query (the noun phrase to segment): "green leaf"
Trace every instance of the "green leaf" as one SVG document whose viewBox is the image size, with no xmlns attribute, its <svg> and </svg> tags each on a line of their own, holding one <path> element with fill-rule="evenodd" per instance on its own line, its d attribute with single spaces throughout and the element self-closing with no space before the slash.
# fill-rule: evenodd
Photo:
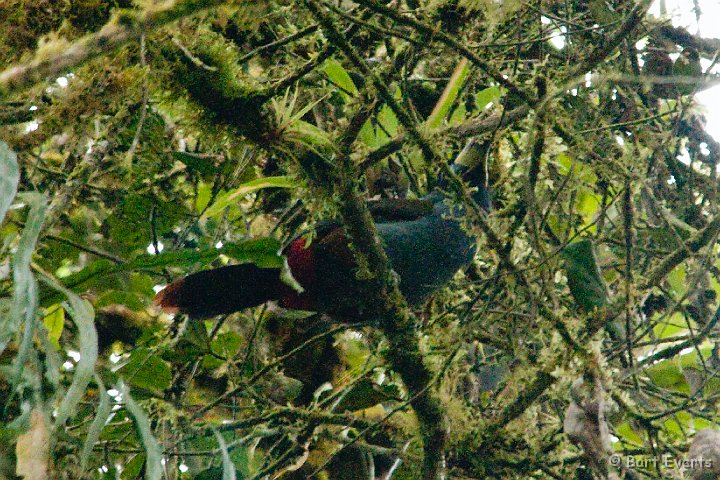
<svg viewBox="0 0 720 480">
<path fill-rule="evenodd" d="M 223 254 L 241 262 L 247 262 L 254 263 L 258 266 L 268 268 L 282 266 L 283 258 L 279 253 L 280 243 L 275 239 L 267 237 L 247 240 L 242 242 L 224 244 L 222 248 L 209 248 L 197 250 L 180 250 L 164 252 L 157 255 L 147 254 L 140 254 L 121 269 L 153 269 L 162 267 L 173 266 L 189 267 L 198 262 L 206 262 L 216 259 L 219 255 Z"/>
<path fill-rule="evenodd" d="M 656 386 L 677 391 L 689 392 L 689 387 L 678 363 L 675 359 L 667 359 L 653 365 L 646 370 L 649 377 Z"/>
<path fill-rule="evenodd" d="M 190 249 L 166 251 L 156 255 L 143 253 L 139 255 L 129 263 L 130 268 L 147 269 L 152 269 L 170 266 L 183 266 L 188 267 L 200 261 L 209 261 L 219 256 L 220 250 L 215 248 L 207 248 L 198 250 Z M 118 271 L 120 268 L 113 268 L 112 271 Z"/>
<path fill-rule="evenodd" d="M 681 55 L 675 60 L 672 70 L 673 77 L 680 77 L 681 81 L 676 84 L 676 88 L 680 95 L 690 95 L 694 93 L 698 90 L 698 85 L 691 83 L 685 83 L 686 80 L 697 79 L 700 83 L 702 75 L 702 67 L 700 62 L 700 58 L 697 51 L 687 48 L 685 48 Z"/>
<path fill-rule="evenodd" d="M 130 287 L 131 291 L 144 295 L 149 296 L 155 295 L 153 288 L 155 284 L 152 278 L 148 275 L 143 273 L 135 272 L 131 272 L 130 277 Z"/>
<path fill-rule="evenodd" d="M 328 59 L 325 63 L 323 70 L 332 83 L 342 89 L 344 93 L 348 93 L 354 95 L 356 95 L 358 91 L 350 76 L 341 64 L 336 59 Z"/>
<path fill-rule="evenodd" d="M 213 352 L 222 357 L 231 358 L 238 353 L 239 349 L 242 344 L 242 337 L 238 334 L 234 332 L 226 332 L 216 336 L 216 337 L 212 342 L 211 348 Z"/>
<path fill-rule="evenodd" d="M 47 312 L 43 319 L 43 321 L 48 332 L 48 337 L 53 345 L 58 349 L 60 349 L 59 340 L 64 329 L 65 311 L 61 304 L 55 304 L 46 309 Z"/>
<path fill-rule="evenodd" d="M 224 478 L 224 472 L 222 467 L 211 467 L 207 469 L 200 472 L 192 478 L 195 480 L 219 480 L 220 478 Z M 246 478 L 244 477 L 237 477 L 238 471 L 236 471 L 236 478 Z"/>
<path fill-rule="evenodd" d="M 669 316 L 664 317 L 658 320 L 653 329 L 653 335 L 657 336 L 657 338 L 663 339 L 682 334 L 687 333 L 687 324 L 684 319 L 683 314 L 679 312 L 675 312 Z M 648 336 L 644 339 L 648 341 L 652 340 L 652 336 Z"/>
<path fill-rule="evenodd" d="M 612 24 L 613 22 L 617 21 L 618 15 L 613 9 L 609 8 L 603 0 L 588 0 L 587 7 L 593 19 L 598 23 L 604 25 Z M 551 45 L 553 43 L 547 42 Z"/>
<path fill-rule="evenodd" d="M 667 280 L 673 291 L 677 297 L 681 297 L 687 291 L 686 280 L 686 271 L 684 265 L 679 265 L 670 272 L 667 276 Z"/>
<path fill-rule="evenodd" d="M 146 456 L 142 454 L 137 454 L 128 462 L 124 465 L 120 477 L 123 480 L 135 480 L 139 478 L 141 474 L 144 463 L 145 465 Z"/>
<path fill-rule="evenodd" d="M 165 235 L 175 227 L 179 219 L 187 213 L 182 203 L 165 201 L 151 194 L 143 194 L 132 193 L 124 196 L 114 214 L 107 218 L 106 222 L 110 230 L 109 235 L 114 241 L 117 246 L 130 251 L 140 248 L 145 249 L 152 241 L 153 228 L 159 236 Z"/>
<path fill-rule="evenodd" d="M 162 396 L 165 389 L 169 388 L 172 381 L 172 374 L 168 363 L 162 360 L 157 353 L 147 348 L 137 348 L 133 350 L 127 363 L 117 370 L 127 382 L 133 386 L 147 391 L 157 396 Z"/>
<path fill-rule="evenodd" d="M 293 126 L 293 130 L 297 133 L 303 144 L 310 145 L 328 145 L 331 141 L 331 137 L 327 132 L 316 126 L 302 120 L 298 120 Z"/>
<path fill-rule="evenodd" d="M 468 59 L 463 58 L 458 63 L 453 73 L 440 98 L 433 109 L 425 124 L 430 129 L 435 129 L 441 126 L 442 121 L 444 120 L 457 98 L 460 91 L 470 70 Z"/>
<path fill-rule="evenodd" d="M 623 422 L 623 423 L 614 428 L 614 433 L 624 440 L 630 442 L 638 444 L 642 444 L 642 439 L 633 429 L 629 422 Z"/>
<path fill-rule="evenodd" d="M 280 268 L 284 263 L 284 258 L 279 253 L 281 245 L 279 241 L 270 237 L 265 237 L 245 241 L 240 243 L 229 243 L 223 246 L 221 250 L 222 253 L 240 262 L 250 262 L 262 268 Z"/>
<path fill-rule="evenodd" d="M 692 351 L 663 360 L 653 364 L 646 369 L 646 373 L 656 386 L 685 393 L 690 393 L 691 389 L 687 377 L 682 373 L 687 369 L 694 369 L 701 365 L 699 355 L 697 350 L 693 349 Z M 700 353 L 707 363 L 712 353 L 712 345 L 699 346 Z M 708 386 L 717 389 L 717 381 L 713 384 L 713 380 L 717 380 L 711 378 Z"/>
<path fill-rule="evenodd" d="M 84 286 L 89 281 L 96 277 L 112 271 L 115 264 L 108 260 L 104 259 L 101 259 L 90 263 L 84 268 L 77 272 L 69 275 L 61 279 L 64 285 L 68 288 L 72 288 Z"/>
<path fill-rule="evenodd" d="M 586 239 L 567 245 L 562 251 L 562 255 L 565 261 L 565 272 L 568 279 L 568 285 L 577 305 L 582 309 L 588 312 L 606 305 L 608 300 L 606 287 L 597 263 L 592 240 Z"/>
<path fill-rule="evenodd" d="M 145 306 L 137 293 L 119 290 L 110 290 L 101 294 L 95 304 L 95 308 L 98 309 L 111 305 L 123 305 L 132 310 L 137 311 L 142 310 Z"/>
<path fill-rule="evenodd" d="M 597 181 L 597 176 L 589 165 L 585 163 L 577 161 L 565 152 L 561 152 L 556 156 L 555 160 L 559 168 L 560 173 L 563 175 L 569 175 L 571 172 L 584 183 L 591 185 L 594 185 Z"/>
<path fill-rule="evenodd" d="M 591 225 L 596 214 L 600 207 L 600 198 L 594 193 L 582 187 L 579 191 L 577 201 L 577 211 L 582 216 L 583 222 L 583 226 L 590 226 L 590 232 L 594 232 L 595 228 L 595 225 Z"/>
<path fill-rule="evenodd" d="M 244 196 L 255 191 L 266 188 L 294 188 L 298 186 L 297 181 L 287 176 L 277 176 L 275 177 L 265 177 L 250 181 L 230 191 L 218 196 L 215 201 L 206 211 L 201 218 L 204 219 L 215 216 L 223 212 L 224 209 Z"/>
<path fill-rule="evenodd" d="M 206 263 L 216 259 L 222 254 L 226 255 L 241 262 L 253 263 L 260 267 L 269 268 L 279 268 L 283 266 L 284 258 L 279 254 L 280 243 L 272 238 L 258 238 L 236 243 L 227 243 L 220 249 L 213 247 L 197 250 L 179 250 L 163 252 L 156 255 L 145 253 L 140 253 L 132 260 L 123 264 L 116 264 L 104 259 L 93 262 L 83 269 L 62 279 L 63 287 L 79 291 L 85 289 L 99 279 L 103 279 L 103 288 L 108 292 L 108 302 L 113 296 L 118 300 L 113 303 L 129 302 L 133 307 L 141 308 L 143 304 L 137 295 L 127 292 L 120 294 L 111 287 L 116 284 L 119 288 L 119 281 L 112 282 L 113 274 L 129 271 L 150 270 L 171 266 L 188 268 L 198 263 Z M 63 293 L 47 292 L 42 297 L 43 306 L 61 302 Z M 148 285 L 152 288 L 152 280 L 146 275 L 142 275 L 144 288 L 138 285 L 132 287 L 133 292 L 144 293 L 151 296 Z M 119 300 L 121 295 L 125 295 L 125 300 Z"/>
<path fill-rule="evenodd" d="M 280 278 L 282 282 L 291 288 L 298 293 L 303 293 L 304 289 L 296 279 L 295 279 L 287 262 L 287 259 L 281 257 L 281 269 Z"/>
<path fill-rule="evenodd" d="M 146 457 L 145 479 L 152 480 L 160 480 L 163 474 L 162 463 L 162 451 L 157 441 L 152 433 L 149 420 L 145 413 L 140 407 L 132 398 L 129 393 L 127 386 L 121 383 L 119 388 L 125 403 L 125 407 L 132 416 L 137 430 L 140 436 L 145 451 Z"/>
<path fill-rule="evenodd" d="M 377 123 L 382 126 L 382 129 L 379 125 L 376 137 L 384 143 L 384 140 L 390 138 L 387 136 L 395 136 L 398 132 L 399 121 L 393 110 L 387 105 L 383 105 L 380 110 L 377 117 Z"/>
<path fill-rule="evenodd" d="M 212 187 L 211 183 L 207 182 L 199 181 L 197 188 L 197 195 L 195 201 L 195 208 L 197 213 L 201 213 L 205 209 L 209 203 L 211 199 L 212 193 Z"/>
<path fill-rule="evenodd" d="M 502 95 L 502 91 L 500 87 L 496 86 L 491 86 L 480 91 L 475 94 L 475 106 L 477 110 L 481 111 L 485 109 L 491 102 L 498 102 Z"/>
<path fill-rule="evenodd" d="M 117 265 L 105 259 L 101 259 L 90 263 L 80 271 L 61 278 L 62 286 L 76 292 L 80 292 L 86 290 L 91 286 L 100 286 L 100 289 L 107 289 L 114 285 L 119 287 L 119 283 L 110 274 L 118 272 L 128 268 L 129 266 Z M 46 306 L 61 302 L 65 297 L 63 293 L 55 288 L 51 290 L 43 290 L 41 298 L 41 305 Z"/>
<path fill-rule="evenodd" d="M 0 141 L 0 222 L 1 224 L 16 194 L 19 180 L 19 171 L 16 154 L 9 147 L 5 142 Z"/>
<path fill-rule="evenodd" d="M 173 349 L 166 350 L 163 354 L 163 359 L 173 363 L 182 362 L 190 362 L 206 354 L 210 349 L 208 334 L 204 322 L 194 321 L 187 321 L 185 328 L 181 329 L 181 336 L 177 341 Z"/>
<path fill-rule="evenodd" d="M 363 143 L 369 147 L 376 148 L 380 146 L 376 136 L 375 130 L 371 121 L 367 120 L 361 128 L 358 136 Z"/>
</svg>

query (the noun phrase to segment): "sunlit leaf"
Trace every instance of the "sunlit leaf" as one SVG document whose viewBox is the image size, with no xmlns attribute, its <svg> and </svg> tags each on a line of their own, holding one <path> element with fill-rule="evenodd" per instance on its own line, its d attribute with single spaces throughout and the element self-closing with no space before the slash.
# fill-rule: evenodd
<svg viewBox="0 0 720 480">
<path fill-rule="evenodd" d="M 630 442 L 638 444 L 642 444 L 642 439 L 633 429 L 629 422 L 624 422 L 614 428 L 614 433 L 624 440 Z"/>
<path fill-rule="evenodd" d="M 660 319 L 654 327 L 653 332 L 654 335 L 662 339 L 667 338 L 687 332 L 687 323 L 684 318 L 683 314 L 679 312 L 676 312 L 671 315 Z"/>
<path fill-rule="evenodd" d="M 376 148 L 380 146 L 376 137 L 375 130 L 370 120 L 367 120 L 363 125 L 360 130 L 359 135 L 360 140 L 366 145 L 372 148 Z"/>
<path fill-rule="evenodd" d="M 131 291 L 142 294 L 148 295 L 154 295 L 153 287 L 155 283 L 152 278 L 148 275 L 143 273 L 137 272 L 131 272 L 130 277 L 130 287 Z"/>
<path fill-rule="evenodd" d="M 47 330 L 49 339 L 56 348 L 60 348 L 59 340 L 62 334 L 64 328 L 65 314 L 64 308 L 59 304 L 55 304 L 46 309 L 46 314 L 43 319 L 44 324 Z"/>
<path fill-rule="evenodd" d="M 331 81 L 345 92 L 353 95 L 357 94 L 357 89 L 350 76 L 338 61 L 334 59 L 330 59 L 325 62 L 323 71 Z"/>
<path fill-rule="evenodd" d="M 195 209 L 197 213 L 201 213 L 208 205 L 211 199 L 212 191 L 212 185 L 207 182 L 199 181 L 197 188 L 197 193 L 195 201 Z"/>
<path fill-rule="evenodd" d="M 583 191 L 578 195 L 577 208 L 578 213 L 582 216 L 584 226 L 587 226 L 591 224 L 600 207 L 600 197 L 589 191 Z M 594 226 L 592 226 L 589 231 L 594 232 Z"/>
<path fill-rule="evenodd" d="M 230 191 L 218 196 L 215 201 L 205 212 L 202 218 L 206 218 L 215 216 L 219 214 L 232 203 L 236 202 L 241 198 L 250 193 L 267 188 L 294 188 L 298 186 L 297 181 L 288 176 L 278 176 L 276 177 L 268 177 L 256 179 L 246 183 Z"/>
<path fill-rule="evenodd" d="M 399 122 L 393 110 L 388 105 L 383 105 L 378 114 L 377 119 L 378 125 L 377 137 L 386 139 L 396 135 L 398 131 Z"/>
<path fill-rule="evenodd" d="M 476 109 L 480 110 L 484 110 L 491 102 L 496 102 L 500 99 L 502 95 L 502 91 L 500 87 L 496 86 L 492 86 L 484 89 L 480 91 L 475 94 L 475 105 Z"/>
<path fill-rule="evenodd" d="M 687 291 L 686 280 L 686 271 L 684 265 L 681 264 L 672 270 L 667 276 L 667 280 L 673 291 L 678 297 L 682 296 Z"/>
<path fill-rule="evenodd" d="M 654 384 L 660 387 L 684 393 L 692 393 L 693 389 L 689 380 L 702 380 L 701 384 L 704 390 L 707 394 L 717 394 L 720 390 L 720 380 L 711 374 L 706 383 L 702 377 L 696 379 L 696 372 L 700 373 L 704 362 L 706 364 L 711 361 L 713 345 L 704 344 L 698 348 L 671 358 L 664 359 L 650 366 L 646 370 L 647 374 Z M 704 358 L 703 362 L 700 361 L 700 354 Z M 692 375 L 686 374 L 689 369 Z"/>
</svg>

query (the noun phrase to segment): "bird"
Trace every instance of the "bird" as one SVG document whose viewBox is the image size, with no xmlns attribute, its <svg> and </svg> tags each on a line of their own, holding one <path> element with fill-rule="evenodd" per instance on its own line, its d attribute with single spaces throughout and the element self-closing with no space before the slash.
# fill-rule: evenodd
<svg viewBox="0 0 720 480">
<path fill-rule="evenodd" d="M 198 272 L 173 281 L 156 295 L 154 302 L 166 313 L 184 313 L 193 318 L 204 318 L 231 313 L 272 301 L 287 309 L 312 311 L 351 321 L 362 319 L 372 314 L 372 306 L 365 302 L 367 283 L 357 279 L 358 266 L 344 229 L 338 222 L 327 222 L 317 228 L 313 242 L 302 236 L 292 239 L 281 252 L 293 277 L 302 288 L 301 292 L 282 281 L 282 268 L 265 268 L 249 263 L 226 266 Z M 420 305 L 435 291 L 448 283 L 459 269 L 470 264 L 476 252 L 476 240 L 462 225 L 461 218 L 466 207 L 449 203 L 446 194 L 437 188 L 419 199 L 389 199 L 371 203 L 370 209 L 376 223 L 378 234 L 394 272 L 398 275 L 399 288 L 409 305 Z M 475 201 L 486 211 L 490 210 L 490 195 L 484 165 L 468 167 L 487 151 L 487 145 L 471 140 L 451 167 L 476 189 L 473 194 Z"/>
</svg>

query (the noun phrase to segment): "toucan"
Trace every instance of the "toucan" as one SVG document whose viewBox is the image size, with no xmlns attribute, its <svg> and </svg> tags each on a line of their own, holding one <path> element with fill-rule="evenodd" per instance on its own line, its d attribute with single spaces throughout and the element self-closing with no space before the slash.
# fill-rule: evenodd
<svg viewBox="0 0 720 480">
<path fill-rule="evenodd" d="M 337 223 L 330 222 L 316 229 L 316 236 L 311 243 L 304 236 L 292 240 L 282 251 L 293 278 L 301 285 L 301 293 L 281 280 L 281 268 L 262 268 L 250 263 L 222 267 L 198 272 L 174 281 L 156 295 L 155 302 L 167 313 L 184 313 L 196 319 L 231 313 L 275 300 L 283 308 L 313 311 L 349 321 L 360 320 L 372 313 L 372 305 L 367 305 L 365 291 L 367 283 L 357 279 L 358 266 L 343 227 Z M 476 250 L 476 241 L 461 224 L 465 206 L 452 204 L 439 187 L 422 198 L 387 200 L 371 205 L 379 235 L 394 272 L 399 276 L 399 289 L 410 305 L 420 305 L 433 292 L 448 283 L 457 271 L 471 262 Z M 451 167 L 475 189 L 474 199 L 486 211 L 490 209 L 490 195 L 484 164 L 468 166 L 484 155 L 488 146 L 470 141 Z"/>
</svg>

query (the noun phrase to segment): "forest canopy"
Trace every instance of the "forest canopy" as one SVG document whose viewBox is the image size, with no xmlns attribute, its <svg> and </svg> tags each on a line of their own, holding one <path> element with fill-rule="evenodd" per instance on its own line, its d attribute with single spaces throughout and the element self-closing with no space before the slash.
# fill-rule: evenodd
<svg viewBox="0 0 720 480">
<path fill-rule="evenodd" d="M 718 141 L 709 133 L 695 94 L 715 84 L 720 39 L 704 38 L 650 13 L 648 0 L 406 0 L 304 1 L 138 0 L 6 0 L 0 4 L 0 464 L 0 478 L 245 479 L 720 478 L 720 355 Z M 281 271 L 283 295 L 297 296 L 313 282 L 341 294 L 346 283 L 362 286 L 357 295 L 330 294 L 326 310 L 274 302 L 206 318 L 162 311 L 152 302 L 159 290 L 188 274 L 232 264 L 251 272 Z M 396 227 L 408 250 L 427 237 L 402 237 L 405 227 L 428 217 L 427 225 L 453 226 L 472 241 L 471 259 L 419 303 L 408 286 L 435 275 L 442 257 L 417 259 L 393 248 L 388 232 Z M 354 278 L 338 281 L 327 268 L 302 277 L 288 255 L 298 243 L 325 248 L 328 228 L 337 234 Z M 232 298 L 239 290 L 216 285 L 218 298 Z M 349 301 L 357 315 L 338 314 Z"/>
</svg>

